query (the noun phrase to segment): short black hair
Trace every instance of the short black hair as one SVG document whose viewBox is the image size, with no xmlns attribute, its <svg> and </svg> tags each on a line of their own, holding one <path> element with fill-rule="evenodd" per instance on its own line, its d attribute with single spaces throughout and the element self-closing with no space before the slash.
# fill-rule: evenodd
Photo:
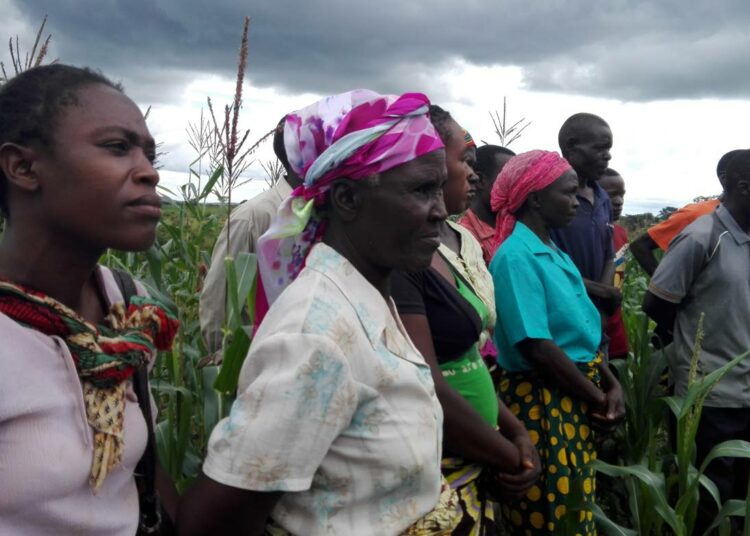
<svg viewBox="0 0 750 536">
<path fill-rule="evenodd" d="M 498 154 L 505 154 L 511 156 L 517 155 L 511 150 L 505 147 L 487 144 L 476 149 L 476 162 L 474 166 L 474 171 L 494 181 L 495 177 L 490 177 L 496 166 L 495 156 Z"/>
<path fill-rule="evenodd" d="M 122 86 L 114 83 L 100 73 L 87 68 L 82 68 L 61 64 L 54 64 L 32 68 L 19 74 L 0 87 L 0 146 L 6 143 L 16 143 L 20 145 L 38 144 L 47 147 L 51 145 L 55 124 L 62 110 L 67 107 L 79 103 L 76 94 L 79 89 L 85 86 L 99 84 L 107 86 L 122 92 Z M 7 201 L 7 178 L 0 169 L 0 211 L 8 218 L 9 212 Z"/>
<path fill-rule="evenodd" d="M 750 179 L 750 150 L 739 150 L 729 160 L 726 170 L 726 174 L 724 182 L 725 189 L 728 193 L 732 191 L 739 180 L 743 179 Z"/>
<path fill-rule="evenodd" d="M 451 121 L 454 121 L 450 113 L 439 106 L 432 104 L 429 108 L 430 121 L 437 131 L 443 143 L 447 143 L 450 138 L 450 131 L 448 126 Z"/>
<path fill-rule="evenodd" d="M 717 164 L 716 173 L 720 181 L 723 181 L 726 175 L 727 171 L 728 165 L 733 158 L 743 152 L 742 148 L 726 152 L 719 160 Z"/>
<path fill-rule="evenodd" d="M 609 127 L 608 123 L 599 116 L 589 113 L 577 113 L 569 117 L 562 125 L 558 134 L 558 143 L 563 154 L 566 150 L 568 140 L 572 138 L 577 139 L 585 137 L 588 133 L 591 127 L 596 124 L 603 125 Z"/>
<path fill-rule="evenodd" d="M 608 167 L 603 173 L 602 176 L 621 176 L 621 174 L 612 168 Z"/>
<path fill-rule="evenodd" d="M 278 123 L 273 136 L 273 149 L 277 158 L 281 163 L 287 173 L 291 171 L 284 143 L 284 128 L 287 115 L 284 115 Z"/>
</svg>

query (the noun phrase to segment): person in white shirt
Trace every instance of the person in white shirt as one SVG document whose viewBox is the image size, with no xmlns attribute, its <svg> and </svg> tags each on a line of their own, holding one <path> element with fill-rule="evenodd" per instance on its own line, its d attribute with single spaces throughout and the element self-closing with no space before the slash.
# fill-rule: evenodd
<svg viewBox="0 0 750 536">
<path fill-rule="evenodd" d="M 236 258 L 239 253 L 244 252 L 256 253 L 257 249 L 257 241 L 268 228 L 280 205 L 292 193 L 293 189 L 301 185 L 301 181 L 290 167 L 286 155 L 283 138 L 283 129 L 284 117 L 275 130 L 273 141 L 274 151 L 286 173 L 269 189 L 236 207 L 218 237 L 213 250 L 211 263 L 203 283 L 200 297 L 199 316 L 202 335 L 209 351 L 214 352 L 221 349 L 223 337 L 222 328 L 225 320 L 226 302 L 226 285 L 225 258 L 229 256 Z M 226 230 L 230 225 L 229 234 Z"/>
</svg>

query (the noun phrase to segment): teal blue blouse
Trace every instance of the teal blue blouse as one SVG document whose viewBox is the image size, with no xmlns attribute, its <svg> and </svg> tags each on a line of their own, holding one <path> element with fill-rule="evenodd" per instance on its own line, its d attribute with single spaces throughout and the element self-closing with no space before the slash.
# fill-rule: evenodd
<svg viewBox="0 0 750 536">
<path fill-rule="evenodd" d="M 531 366 L 520 353 L 517 344 L 527 338 L 551 340 L 564 351 L 572 361 L 585 363 L 593 359 L 600 344 L 602 335 L 600 314 L 588 296 L 580 272 L 568 256 L 553 245 L 547 246 L 523 223 L 517 222 L 513 232 L 497 251 L 489 266 L 494 281 L 497 322 L 494 332 L 495 343 L 499 351 L 498 364 L 504 369 L 510 371 L 531 370 Z"/>
</svg>

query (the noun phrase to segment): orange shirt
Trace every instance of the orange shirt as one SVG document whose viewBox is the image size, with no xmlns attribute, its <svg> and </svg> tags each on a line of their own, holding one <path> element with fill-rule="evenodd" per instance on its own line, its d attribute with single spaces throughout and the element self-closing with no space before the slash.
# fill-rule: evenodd
<svg viewBox="0 0 750 536">
<path fill-rule="evenodd" d="M 647 232 L 654 242 L 664 251 L 666 251 L 670 242 L 676 236 L 688 225 L 698 218 L 714 211 L 721 202 L 717 199 L 713 199 L 707 201 L 696 203 L 686 205 L 675 212 L 664 221 L 649 228 Z"/>
</svg>

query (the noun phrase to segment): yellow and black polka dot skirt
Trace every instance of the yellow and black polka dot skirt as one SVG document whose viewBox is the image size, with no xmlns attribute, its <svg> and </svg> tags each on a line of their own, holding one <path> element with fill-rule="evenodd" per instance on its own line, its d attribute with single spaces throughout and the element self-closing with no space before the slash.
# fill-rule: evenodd
<svg viewBox="0 0 750 536">
<path fill-rule="evenodd" d="M 594 471 L 585 465 L 596 457 L 596 450 L 585 402 L 568 396 L 533 372 L 504 373 L 499 384 L 499 396 L 513 414 L 523 422 L 534 444 L 538 450 L 542 465 L 542 474 L 538 483 L 529 490 L 522 500 L 502 502 L 501 511 L 508 527 L 514 534 L 525 535 L 559 534 L 559 524 L 567 510 L 566 497 L 571 493 L 571 482 L 581 479 L 585 499 L 593 503 L 595 494 Z M 596 535 L 596 530 L 591 510 L 584 510 L 579 513 L 579 524 L 575 534 L 585 536 Z M 598 357 L 589 363 L 582 365 L 582 370 L 592 382 L 599 386 L 599 374 L 598 367 L 602 360 Z"/>
</svg>

